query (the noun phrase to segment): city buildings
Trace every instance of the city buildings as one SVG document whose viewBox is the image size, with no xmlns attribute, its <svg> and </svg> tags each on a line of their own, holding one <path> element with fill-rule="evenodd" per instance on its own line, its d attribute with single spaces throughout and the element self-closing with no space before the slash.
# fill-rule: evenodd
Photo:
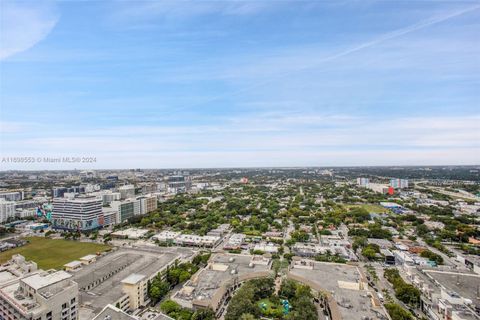
<svg viewBox="0 0 480 320">
<path fill-rule="evenodd" d="M 102 210 L 102 200 L 96 197 L 82 196 L 84 197 L 70 198 L 53 198 L 52 224 L 52 228 L 57 229 L 71 230 L 86 231 L 98 228 L 104 225 L 104 218 Z"/>
</svg>

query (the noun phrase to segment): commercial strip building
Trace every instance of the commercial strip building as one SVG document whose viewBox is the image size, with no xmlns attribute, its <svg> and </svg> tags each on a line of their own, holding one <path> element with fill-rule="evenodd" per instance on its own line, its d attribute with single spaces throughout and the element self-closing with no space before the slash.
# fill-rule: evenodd
<svg viewBox="0 0 480 320">
<path fill-rule="evenodd" d="M 190 280 L 186 282 L 182 289 L 175 294 L 171 299 L 185 307 L 194 310 L 206 308 L 211 308 L 218 315 L 223 312 L 226 303 L 234 292 L 243 282 L 251 279 L 265 277 L 273 275 L 271 268 L 271 259 L 269 255 L 259 256 L 224 254 L 215 254 L 210 259 L 207 266 L 203 269 L 199 270 Z"/>
<path fill-rule="evenodd" d="M 102 208 L 102 200 L 96 197 L 82 196 L 83 197 L 71 198 L 57 198 L 53 199 L 52 224 L 52 228 L 57 229 L 76 231 L 87 231 L 99 228 L 104 225 L 104 218 Z"/>
<path fill-rule="evenodd" d="M 179 232 L 165 230 L 153 236 L 152 239 L 161 243 L 168 243 L 175 244 L 180 246 L 201 247 L 207 248 L 211 248 L 217 245 L 220 241 L 222 237 L 216 236 L 202 236 L 190 234 L 182 234 Z"/>
<path fill-rule="evenodd" d="M 239 233 L 237 234 L 232 234 L 229 238 L 227 242 L 224 246 L 224 249 L 227 250 L 237 250 L 241 248 L 245 241 L 246 235 L 244 234 Z"/>
<path fill-rule="evenodd" d="M 72 279 L 71 275 L 64 271 L 56 271 L 52 270 L 48 271 L 37 270 L 32 273 L 24 272 L 28 275 L 17 276 L 11 273 L 11 279 L 4 281 L 0 285 L 0 314 L 4 320 L 69 320 L 78 319 L 78 286 Z M 4 270 L 0 273 L 8 272 Z"/>
<path fill-rule="evenodd" d="M 356 261 L 357 259 L 354 253 L 350 250 L 345 247 L 341 246 L 334 246 L 326 245 L 311 243 L 305 243 L 297 242 L 292 248 L 292 253 L 300 257 L 314 257 L 319 255 L 323 255 L 328 253 L 332 255 L 337 255 L 347 260 Z"/>
<path fill-rule="evenodd" d="M 111 233 L 112 238 L 125 239 L 131 239 L 136 240 L 145 237 L 150 231 L 147 229 L 130 228 L 128 229 L 121 230 Z"/>
</svg>

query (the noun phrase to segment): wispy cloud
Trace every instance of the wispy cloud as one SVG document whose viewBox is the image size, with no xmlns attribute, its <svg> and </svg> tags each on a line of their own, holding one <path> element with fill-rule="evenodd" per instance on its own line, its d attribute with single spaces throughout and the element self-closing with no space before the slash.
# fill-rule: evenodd
<svg viewBox="0 0 480 320">
<path fill-rule="evenodd" d="M 0 59 L 5 59 L 18 53 L 27 50 L 31 48 L 48 36 L 57 23 L 59 18 L 58 12 L 56 11 L 54 2 L 49 0 L 45 1 L 17 1 L 1 0 L 0 21 Z"/>
</svg>

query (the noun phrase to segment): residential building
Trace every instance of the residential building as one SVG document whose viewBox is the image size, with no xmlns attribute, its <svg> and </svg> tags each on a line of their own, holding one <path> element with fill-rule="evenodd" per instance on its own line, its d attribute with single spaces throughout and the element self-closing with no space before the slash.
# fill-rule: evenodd
<svg viewBox="0 0 480 320">
<path fill-rule="evenodd" d="M 357 185 L 366 187 L 367 186 L 369 185 L 369 178 L 359 177 L 361 178 L 357 178 Z"/>
<path fill-rule="evenodd" d="M 22 191 L 6 191 L 4 192 L 0 192 L 0 199 L 3 199 L 7 201 L 20 201 L 24 199 L 24 192 Z"/>
<path fill-rule="evenodd" d="M 181 192 L 185 192 L 191 189 L 192 185 L 192 182 L 190 176 L 176 175 L 174 176 L 170 176 L 167 178 L 168 190 L 169 192 L 176 193 Z"/>
<path fill-rule="evenodd" d="M 118 192 L 120 193 L 122 201 L 123 200 L 133 198 L 135 197 L 135 189 L 134 185 L 130 185 L 125 185 L 118 188 Z"/>
<path fill-rule="evenodd" d="M 9 218 L 11 218 L 15 217 L 16 210 L 15 209 L 15 202 L 13 201 L 6 201 L 4 198 L 0 199 L 0 223 L 4 223 L 8 221 Z"/>
<path fill-rule="evenodd" d="M 404 189 L 408 188 L 408 180 L 406 179 L 391 179 L 390 182 L 390 186 L 394 188 L 395 189 Z"/>
<path fill-rule="evenodd" d="M 132 274 L 121 281 L 122 285 L 123 292 L 128 295 L 129 299 L 129 310 L 135 310 L 142 306 L 146 305 L 146 300 L 148 299 L 147 294 L 147 278 L 145 275 L 137 274 Z"/>
<path fill-rule="evenodd" d="M 109 205 L 117 212 L 117 216 L 116 219 L 117 223 L 121 223 L 136 215 L 140 215 L 141 213 L 141 205 L 139 200 L 133 199 L 127 199 L 129 200 L 119 201 L 114 201 Z"/>
<path fill-rule="evenodd" d="M 137 197 L 138 202 L 139 200 L 140 208 L 140 214 L 144 214 L 148 213 L 157 209 L 158 202 L 157 201 L 157 197 L 155 196 L 147 195 L 145 196 Z"/>
<path fill-rule="evenodd" d="M 72 275 L 64 271 L 44 272 L 46 271 L 37 271 L 23 277 L 16 277 L 10 281 L 0 285 L 0 315 L 2 315 L 2 319 L 13 320 L 69 320 L 78 319 L 78 297 L 79 293 L 77 283 L 71 280 Z"/>
</svg>

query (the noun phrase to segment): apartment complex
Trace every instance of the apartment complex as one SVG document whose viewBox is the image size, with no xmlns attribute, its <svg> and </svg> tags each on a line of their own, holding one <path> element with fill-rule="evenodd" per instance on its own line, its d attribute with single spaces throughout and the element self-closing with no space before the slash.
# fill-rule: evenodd
<svg viewBox="0 0 480 320">
<path fill-rule="evenodd" d="M 9 191 L 7 192 L 0 192 L 0 199 L 3 199 L 7 201 L 20 201 L 24 199 L 24 192 L 22 191 Z"/>
<path fill-rule="evenodd" d="M 118 192 L 120 193 L 121 197 L 122 201 L 123 200 L 136 197 L 135 196 L 135 189 L 134 185 L 125 185 L 118 188 Z"/>
<path fill-rule="evenodd" d="M 2 284 L 0 287 L 0 314 L 3 320 L 69 320 L 78 319 L 78 287 L 77 283 L 71 280 L 71 275 L 64 271 L 44 272 L 46 271 L 34 271 L 36 272 L 20 278 L 12 275 L 12 280 Z"/>
<path fill-rule="evenodd" d="M 138 197 L 137 200 L 140 201 L 140 214 L 145 214 L 150 212 L 156 210 L 158 205 L 157 198 L 154 196 L 140 196 L 142 197 Z"/>
<path fill-rule="evenodd" d="M 136 199 L 129 199 L 122 201 L 113 201 L 110 205 L 112 209 L 116 211 L 116 219 L 117 223 L 121 223 L 133 217 L 133 216 L 145 214 L 157 209 L 157 198 L 154 196 L 141 196 Z"/>
<path fill-rule="evenodd" d="M 409 184 L 407 179 L 391 179 L 390 182 L 390 186 L 394 188 L 395 189 L 404 189 L 408 188 Z"/>
<path fill-rule="evenodd" d="M 167 179 L 168 191 L 173 193 L 184 192 L 190 190 L 192 186 L 192 182 L 190 176 L 176 175 L 174 176 L 169 176 Z"/>
<path fill-rule="evenodd" d="M 116 220 L 119 223 L 125 222 L 125 221 L 134 216 L 140 214 L 140 202 L 134 199 L 128 199 L 130 200 L 118 201 L 112 201 L 111 206 L 116 212 L 117 217 Z"/>
<path fill-rule="evenodd" d="M 362 186 L 368 186 L 369 182 L 369 179 L 368 178 L 360 177 L 361 178 L 357 178 L 357 185 Z"/>
<path fill-rule="evenodd" d="M 16 208 L 15 203 L 14 201 L 7 201 L 2 198 L 0 198 L 0 223 L 2 223 L 6 222 L 10 218 L 15 217 Z"/>
<path fill-rule="evenodd" d="M 102 211 L 102 200 L 95 197 L 83 196 L 85 197 L 70 198 L 56 198 L 53 200 L 52 227 L 55 229 L 86 231 L 98 228 L 104 224 L 104 219 Z"/>
</svg>

